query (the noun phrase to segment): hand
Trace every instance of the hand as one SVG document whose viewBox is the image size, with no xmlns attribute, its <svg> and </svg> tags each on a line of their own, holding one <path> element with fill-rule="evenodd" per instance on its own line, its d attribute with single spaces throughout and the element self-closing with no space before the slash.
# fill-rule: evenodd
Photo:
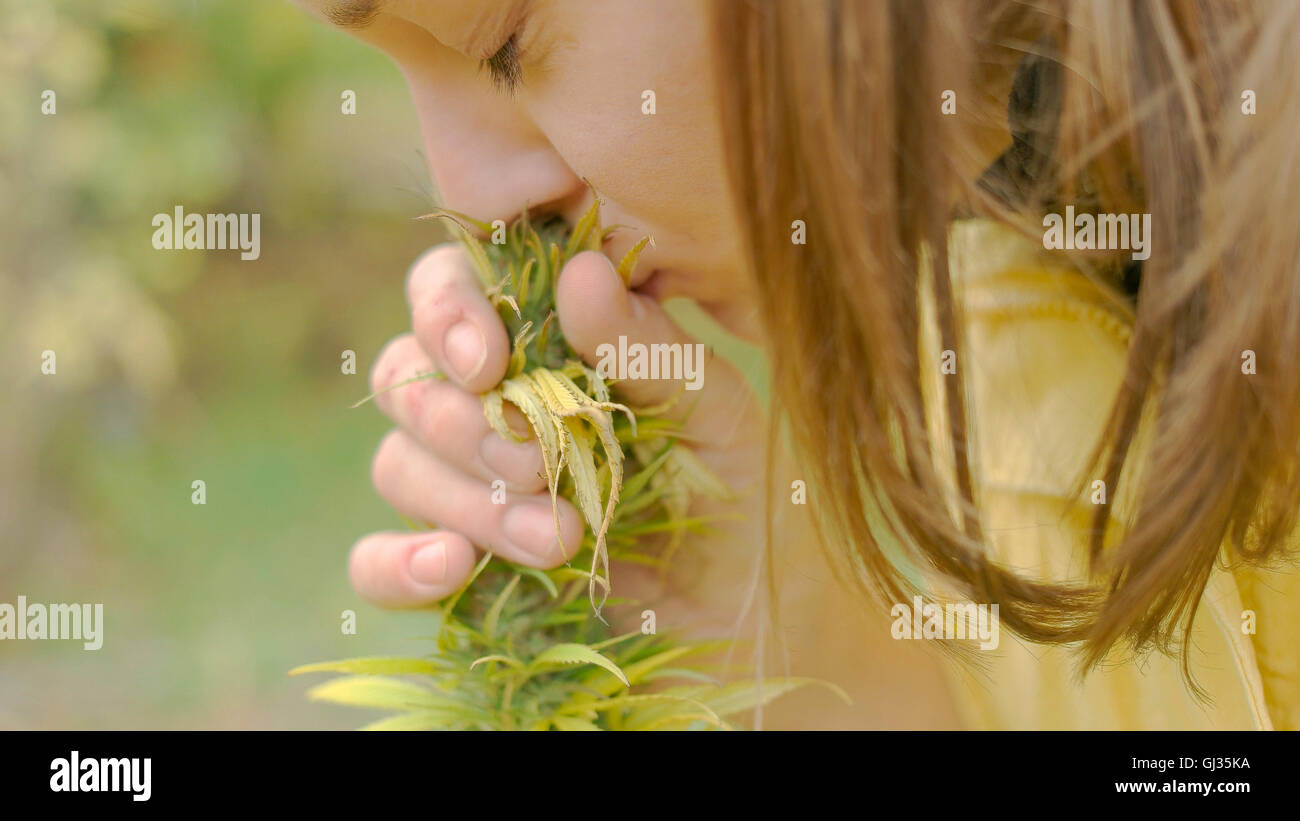
<svg viewBox="0 0 1300 821">
<path fill-rule="evenodd" d="M 546 569 L 563 563 L 537 443 L 505 441 L 486 425 L 478 395 L 497 384 L 506 371 L 509 347 L 504 327 L 484 295 L 459 245 L 447 244 L 423 256 L 412 269 L 407 288 L 414 332 L 394 339 L 379 356 L 370 378 L 375 391 L 438 369 L 446 380 L 425 379 L 379 394 L 378 405 L 398 426 L 376 451 L 372 477 L 379 494 L 408 518 L 438 525 L 438 530 L 381 532 L 364 537 L 352 548 L 350 574 L 357 592 L 378 605 L 395 608 L 426 607 L 463 586 L 483 548 L 522 564 Z M 776 577 L 780 586 L 783 639 L 796 673 L 838 683 L 850 691 L 857 705 L 851 709 L 820 688 L 796 692 L 767 710 L 765 727 L 950 727 L 956 724 L 936 662 L 909 643 L 889 640 L 888 620 L 834 576 L 810 528 L 800 521 L 801 507 L 784 507 L 782 498 L 792 476 L 788 466 L 777 466 L 777 502 L 786 521 L 776 546 Z M 666 578 L 635 564 L 614 565 L 611 578 L 615 595 L 637 602 L 638 607 L 608 609 L 616 633 L 637 630 L 643 608 L 655 609 L 657 627 L 699 637 L 751 637 L 760 609 L 751 606 L 762 547 L 762 418 L 747 384 L 727 362 L 710 358 L 701 391 L 682 393 L 683 428 L 699 457 L 738 494 L 735 502 L 700 502 L 691 515 L 720 516 L 709 534 L 688 536 Z M 584 252 L 566 266 L 559 281 L 558 314 L 568 342 L 593 366 L 599 345 L 625 335 L 630 343 L 691 342 L 652 298 L 627 290 L 604 255 Z M 617 386 L 620 399 L 638 407 L 656 404 L 679 393 L 679 382 L 625 380 Z M 561 528 L 565 550 L 572 556 L 581 541 L 583 523 L 576 509 L 561 499 Z M 492 480 L 505 481 L 507 504 L 492 505 Z M 742 671 L 752 661 L 744 650 L 726 657 Z M 521 414 L 510 421 L 520 433 L 528 431 Z"/>
<path fill-rule="evenodd" d="M 373 482 L 380 495 L 404 516 L 439 528 L 433 531 L 376 533 L 359 540 L 351 553 L 350 572 L 353 585 L 364 598 L 386 607 L 421 607 L 436 601 L 463 586 L 477 559 L 476 548 L 490 550 L 508 560 L 541 569 L 559 565 L 579 547 L 584 527 L 579 513 L 567 501 L 560 500 L 561 547 L 542 470 L 541 450 L 534 440 L 516 444 L 490 430 L 477 395 L 497 385 L 506 371 L 510 345 L 503 325 L 484 295 L 461 247 L 449 243 L 431 250 L 414 265 L 406 285 L 414 332 L 391 341 L 376 361 L 370 380 L 380 409 L 399 426 L 382 441 L 372 465 Z M 680 383 L 667 380 L 626 380 L 618 384 L 619 399 L 635 406 L 653 405 L 680 393 L 686 433 L 704 445 L 697 452 L 733 488 L 757 477 L 757 419 L 749 389 L 730 365 L 713 356 L 707 362 L 701 391 L 680 392 Z M 628 292 L 606 257 L 591 252 L 574 257 L 560 275 L 557 317 L 569 342 L 589 364 L 595 364 L 597 347 L 625 335 L 629 342 L 693 343 L 650 297 Z M 506 504 L 493 504 L 493 481 L 503 480 Z M 390 390 L 395 384 L 438 370 L 446 379 L 424 379 Z M 521 433 L 529 432 L 524 418 L 515 411 L 510 425 Z M 631 593 L 614 580 L 619 596 Z"/>
</svg>

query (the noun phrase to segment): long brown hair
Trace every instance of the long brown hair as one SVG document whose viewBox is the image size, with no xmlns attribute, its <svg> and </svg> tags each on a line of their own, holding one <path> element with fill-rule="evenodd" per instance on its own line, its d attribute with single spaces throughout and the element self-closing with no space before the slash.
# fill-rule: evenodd
<svg viewBox="0 0 1300 821">
<path fill-rule="evenodd" d="M 741 208 L 773 368 L 774 424 L 787 423 L 821 513 L 822 542 L 851 565 L 864 590 L 901 602 L 918 593 L 897 559 L 937 571 L 976 600 L 999 604 L 1003 623 L 1030 641 L 1082 644 L 1084 668 L 1094 666 L 1115 644 L 1173 652 L 1182 642 L 1216 559 L 1262 562 L 1282 554 L 1300 509 L 1300 233 L 1291 199 L 1299 187 L 1300 82 L 1286 51 L 1300 41 L 1300 4 L 1225 0 L 977 3 L 900 0 L 718 0 L 715 21 L 722 114 L 733 187 Z M 1046 205 L 1087 200 L 1103 212 L 1150 212 L 1161 247 L 1142 266 L 1124 378 L 1089 472 L 1117 494 L 1123 484 L 1137 502 L 1128 521 L 1111 523 L 1111 506 L 1099 505 L 1091 531 L 1079 534 L 1091 557 L 1090 578 L 1067 584 L 1025 577 L 991 560 L 980 524 L 965 387 L 960 377 L 945 379 L 942 396 L 927 399 L 922 343 L 928 299 L 942 348 L 962 353 L 962 321 L 949 278 L 947 234 L 954 209 L 965 206 L 1019 225 L 1040 226 Z M 997 82 L 1029 54 L 1058 68 L 1060 82 L 1036 95 L 1051 105 L 1050 160 L 1031 175 L 1031 191 L 1012 205 L 976 188 L 969 168 L 1008 101 Z M 953 91 L 962 116 L 949 118 L 940 109 L 945 89 Z M 936 440 L 926 421 L 939 413 L 948 432 Z M 1258 372 L 1242 375 L 1244 349 L 1254 351 Z M 792 221 L 805 224 L 806 245 L 791 242 Z M 1243 114 L 1243 91 L 1254 92 L 1258 114 Z"/>
</svg>

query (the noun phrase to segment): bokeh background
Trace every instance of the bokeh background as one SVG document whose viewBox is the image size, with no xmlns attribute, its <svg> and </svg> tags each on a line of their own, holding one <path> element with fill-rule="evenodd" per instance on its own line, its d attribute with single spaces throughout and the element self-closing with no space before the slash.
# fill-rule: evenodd
<svg viewBox="0 0 1300 821">
<path fill-rule="evenodd" d="M 432 223 L 412 221 L 433 203 L 412 106 L 398 71 L 381 55 L 313 21 L 284 0 L 0 0 L 0 601 L 103 602 L 104 648 L 87 653 L 77 641 L 0 641 L 0 728 L 326 728 L 359 726 L 368 716 L 304 700 L 313 678 L 285 675 L 297 663 L 403 651 L 429 629 L 422 613 L 384 613 L 357 600 L 346 583 L 345 558 L 353 539 L 369 530 L 403 526 L 368 486 L 369 458 L 386 426 L 374 407 L 347 408 L 365 393 L 368 367 L 383 343 L 408 325 L 401 286 L 407 268 L 423 249 L 444 239 Z M 159 251 L 152 248 L 152 217 L 179 204 L 189 213 L 261 213 L 261 252 L 257 261 L 241 261 L 237 251 Z M 342 635 L 341 612 L 356 610 L 358 635 Z M 340 372 L 344 350 L 357 352 L 357 375 Z M 206 482 L 206 506 L 191 504 L 192 481 Z M 57 374 L 40 373 L 44 350 L 56 351 Z M 45 89 L 56 91 L 56 114 L 40 113 Z M 357 114 L 343 114 L 341 94 L 356 93 Z"/>
</svg>

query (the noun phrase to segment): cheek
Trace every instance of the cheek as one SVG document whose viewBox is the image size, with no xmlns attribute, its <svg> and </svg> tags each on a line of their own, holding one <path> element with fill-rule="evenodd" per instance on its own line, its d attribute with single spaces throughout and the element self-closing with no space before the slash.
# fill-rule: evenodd
<svg viewBox="0 0 1300 821">
<path fill-rule="evenodd" d="M 613 1 L 593 6 L 586 2 L 565 26 L 573 35 L 556 48 L 551 66 L 530 105 L 533 117 L 571 168 L 631 214 L 662 227 L 686 228 L 719 213 L 724 203 L 721 145 L 703 15 L 694 3 L 669 0 L 654 3 Z"/>
</svg>

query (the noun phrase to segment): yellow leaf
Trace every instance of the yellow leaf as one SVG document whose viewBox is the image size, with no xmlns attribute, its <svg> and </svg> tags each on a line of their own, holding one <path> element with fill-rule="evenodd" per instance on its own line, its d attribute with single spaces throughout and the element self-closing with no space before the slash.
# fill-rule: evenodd
<svg viewBox="0 0 1300 821">
<path fill-rule="evenodd" d="M 394 674 L 435 673 L 440 669 L 431 661 L 424 659 L 400 657 L 367 657 L 302 665 L 289 671 L 289 675 L 294 675 L 317 672 L 332 672 L 362 674 Z"/>
<path fill-rule="evenodd" d="M 397 709 L 431 708 L 446 705 L 453 702 L 421 686 L 403 680 L 374 676 L 363 675 L 335 679 L 312 688 L 306 693 L 309 700 L 322 701 L 351 706 Z"/>
</svg>

